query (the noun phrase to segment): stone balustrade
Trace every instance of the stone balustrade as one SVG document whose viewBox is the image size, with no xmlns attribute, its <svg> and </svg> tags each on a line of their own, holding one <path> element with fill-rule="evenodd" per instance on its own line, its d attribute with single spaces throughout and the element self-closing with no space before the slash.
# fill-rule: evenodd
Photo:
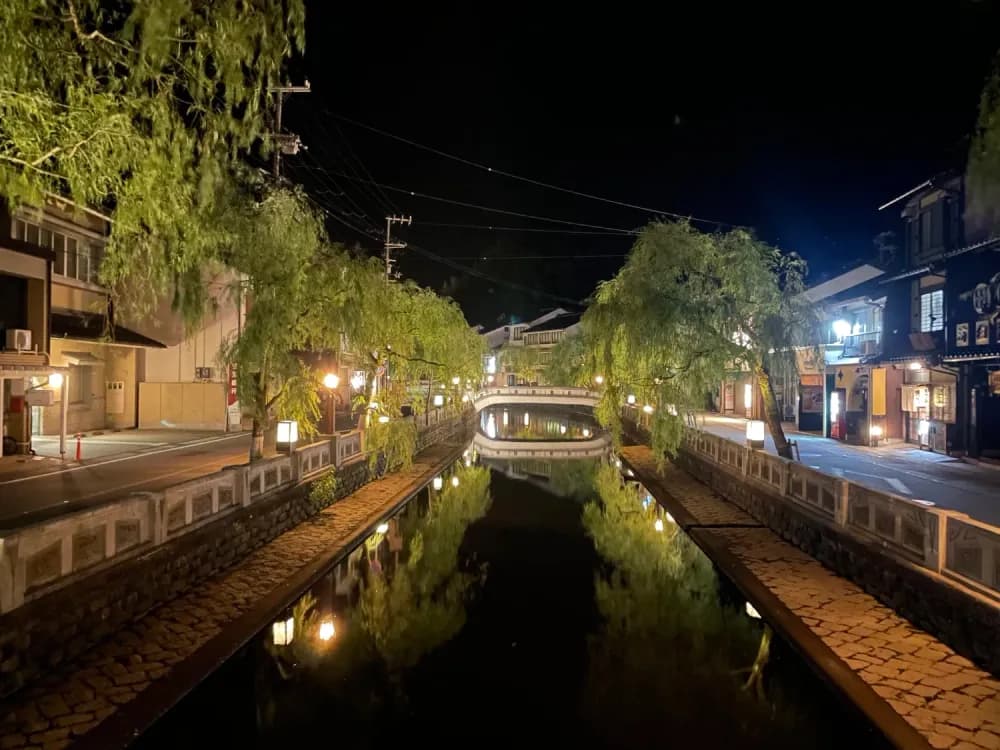
<svg viewBox="0 0 1000 750">
<path fill-rule="evenodd" d="M 247 465 L 233 467 L 171 487 L 161 492 L 137 494 L 49 521 L 25 527 L 0 536 L 0 616 L 70 583 L 186 534 L 235 510 L 259 501 L 330 468 L 335 454 L 337 468 L 363 456 L 362 433 L 356 430 L 296 448 L 290 455 L 279 455 Z"/>
<path fill-rule="evenodd" d="M 811 468 L 702 430 L 685 428 L 682 449 L 722 467 L 817 515 L 852 534 L 880 545 L 886 552 L 1000 601 L 1000 528 L 977 521 L 960 512 L 938 508 L 929 503 L 876 490 Z M 624 406 L 622 415 L 642 430 L 645 415 L 633 406 Z"/>
</svg>

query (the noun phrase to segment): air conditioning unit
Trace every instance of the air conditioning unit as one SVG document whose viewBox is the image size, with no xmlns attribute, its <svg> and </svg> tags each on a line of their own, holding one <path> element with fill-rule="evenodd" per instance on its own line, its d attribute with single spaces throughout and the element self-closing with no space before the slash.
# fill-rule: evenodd
<svg viewBox="0 0 1000 750">
<path fill-rule="evenodd" d="M 6 329 L 5 349 L 9 350 L 24 351 L 31 350 L 31 331 L 26 329 Z"/>
</svg>

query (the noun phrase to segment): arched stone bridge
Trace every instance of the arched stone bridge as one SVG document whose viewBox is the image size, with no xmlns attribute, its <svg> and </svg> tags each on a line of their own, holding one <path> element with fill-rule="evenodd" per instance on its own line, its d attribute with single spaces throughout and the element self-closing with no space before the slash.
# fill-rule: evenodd
<svg viewBox="0 0 1000 750">
<path fill-rule="evenodd" d="M 489 387 L 476 394 L 473 400 L 477 411 L 493 406 L 509 404 L 568 406 L 595 406 L 600 398 L 600 393 L 586 388 L 578 387 L 532 386 Z"/>
<path fill-rule="evenodd" d="M 588 440 L 565 440 L 561 441 L 492 439 L 478 432 L 473 436 L 473 445 L 478 454 L 484 458 L 537 459 L 582 458 L 602 457 L 611 450 L 611 439 L 609 435 L 602 434 Z"/>
</svg>

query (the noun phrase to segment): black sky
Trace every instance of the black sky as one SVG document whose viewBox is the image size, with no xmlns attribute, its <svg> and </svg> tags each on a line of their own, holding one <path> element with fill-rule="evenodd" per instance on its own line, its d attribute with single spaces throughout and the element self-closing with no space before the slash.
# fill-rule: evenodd
<svg viewBox="0 0 1000 750">
<path fill-rule="evenodd" d="M 314 92 L 289 101 L 286 122 L 309 145 L 308 155 L 288 159 L 288 176 L 304 183 L 331 212 L 359 228 L 384 226 L 385 198 L 360 182 L 370 174 L 376 181 L 463 201 L 586 223 L 625 228 L 642 226 L 652 215 L 539 189 L 433 156 L 331 117 L 337 113 L 477 162 L 574 189 L 665 210 L 754 227 L 761 237 L 808 258 L 814 278 L 870 256 L 874 234 L 896 228 L 897 214 L 876 211 L 878 205 L 942 169 L 960 164 L 976 117 L 979 93 L 1000 44 L 1000 2 L 960 0 L 922 3 L 799 4 L 763 11 L 764 3 L 699 4 L 696 14 L 665 3 L 656 13 L 641 5 L 601 4 L 601 14 L 588 13 L 584 5 L 473 5 L 436 10 L 308 0 L 308 40 L 304 68 Z M 480 231 L 424 226 L 428 222 L 560 228 L 386 192 L 391 204 L 414 217 L 414 226 L 400 234 L 415 245 L 494 278 L 475 278 L 413 251 L 404 251 L 400 266 L 405 275 L 457 298 L 471 322 L 490 323 L 505 313 L 523 317 L 558 301 L 521 292 L 502 281 L 578 300 L 617 269 L 621 258 L 567 259 L 571 256 L 626 253 L 630 241 L 622 237 Z M 329 224 L 336 239 L 375 250 L 377 242 L 337 222 Z M 540 255 L 560 258 L 550 261 L 510 259 Z"/>
</svg>

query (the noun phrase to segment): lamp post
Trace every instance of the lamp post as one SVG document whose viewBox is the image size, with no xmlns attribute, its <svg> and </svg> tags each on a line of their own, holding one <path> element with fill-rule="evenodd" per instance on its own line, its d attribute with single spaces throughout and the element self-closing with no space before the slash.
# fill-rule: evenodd
<svg viewBox="0 0 1000 750">
<path fill-rule="evenodd" d="M 330 434 L 336 433 L 336 404 L 339 400 L 339 394 L 337 391 L 340 381 L 340 377 L 336 374 L 331 372 L 324 375 L 323 382 L 324 387 L 328 389 L 328 417 L 330 428 Z"/>
</svg>

